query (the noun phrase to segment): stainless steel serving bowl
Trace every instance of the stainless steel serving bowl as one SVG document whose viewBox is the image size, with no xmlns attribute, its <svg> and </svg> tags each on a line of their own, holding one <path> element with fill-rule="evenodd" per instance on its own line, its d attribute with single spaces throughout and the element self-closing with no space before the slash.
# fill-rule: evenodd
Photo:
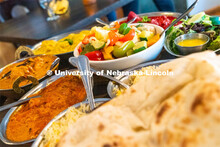
<svg viewBox="0 0 220 147">
<path fill-rule="evenodd" d="M 4 117 L 0 125 L 0 138 L 5 144 L 14 145 L 19 145 L 29 143 L 34 141 L 36 139 L 26 140 L 28 141 L 16 142 L 12 141 L 8 139 L 7 140 L 6 131 L 8 122 L 12 114 L 20 108 L 20 106 L 16 107 L 14 107 L 9 110 Z M 66 76 L 64 75 L 56 75 L 52 76 L 48 78 L 32 89 L 25 94 L 21 99 L 25 99 L 29 97 L 29 96 L 34 94 L 38 92 L 50 84 L 54 82 L 61 77 Z M 71 70 L 68 71 L 78 71 L 75 69 Z M 86 100 L 86 97 L 85 98 Z"/>
<path fill-rule="evenodd" d="M 16 93 L 12 88 L 10 89 L 0 89 L 0 105 L 3 105 L 6 100 L 8 101 L 6 102 L 11 102 L 15 100 L 17 100 L 23 96 L 24 94 L 25 93 L 21 94 Z M 32 57 L 23 58 L 19 60 L 17 60 L 11 63 L 0 69 L 0 73 L 1 72 L 7 67 L 13 64 L 21 62 L 27 59 L 37 57 L 35 56 L 30 56 Z M 60 61 L 59 57 L 55 56 L 55 54 L 54 57 L 56 57 L 56 58 L 52 64 L 51 63 L 51 68 L 49 69 L 53 71 L 55 70 L 54 67 L 57 67 L 59 65 L 59 61 Z M 26 93 L 29 89 L 30 91 L 31 84 L 27 84 L 27 85 L 20 87 L 25 90 Z M 45 76 L 38 80 L 40 82 L 47 78 L 48 77 L 46 74 Z M 43 56 L 41 55 L 36 55 L 39 56 Z"/>
<path fill-rule="evenodd" d="M 158 66 L 164 63 L 166 63 L 172 60 L 170 59 L 166 60 L 162 60 L 149 62 L 137 65 L 137 66 L 130 68 L 124 71 L 132 71 L 139 70 L 145 67 L 152 66 Z M 111 98 L 115 98 L 116 96 L 116 91 L 124 87 L 122 87 L 116 83 L 112 81 L 110 81 L 107 86 L 107 90 L 108 94 Z M 127 76 L 123 75 L 124 76 L 118 76 L 114 77 L 121 81 L 131 86 L 133 83 L 132 84 L 132 80 L 131 76 Z"/>
<path fill-rule="evenodd" d="M 57 56 L 61 59 L 60 62 L 60 67 L 64 68 L 68 67 L 69 63 L 68 59 L 73 56 L 73 51 L 68 52 L 59 54 L 56 54 L 56 56 Z M 84 30 L 75 30 L 77 31 L 73 31 L 61 34 L 51 37 L 45 40 L 53 40 L 57 41 L 67 36 L 72 33 L 79 33 Z M 42 41 L 38 43 L 33 46 L 32 45 L 32 50 L 36 50 L 37 49 L 41 46 L 42 42 Z"/>
<path fill-rule="evenodd" d="M 32 145 L 32 147 L 39 147 L 41 145 L 43 138 L 44 140 L 44 135 L 46 131 L 50 128 L 52 124 L 62 118 L 66 114 L 68 109 L 65 110 L 59 114 L 52 120 L 47 124 L 47 125 L 42 131 Z M 99 98 L 95 99 L 96 106 L 97 105 L 99 105 L 104 103 L 110 100 L 110 98 Z M 76 105 L 70 106 L 72 107 L 79 108 L 81 104 L 85 104 L 88 105 L 88 101 L 83 101 L 85 102 L 74 104 Z"/>
<path fill-rule="evenodd" d="M 210 40 L 209 36 L 205 35 L 206 34 L 196 33 L 191 33 L 189 34 L 185 34 L 178 37 L 174 40 L 174 42 L 177 47 L 179 51 L 182 55 L 187 55 L 192 53 L 204 51 L 202 50 L 206 49 L 207 46 Z M 178 45 L 181 41 L 186 40 L 188 39 L 200 39 L 205 41 L 205 43 L 201 45 L 195 46 L 182 46 Z"/>
</svg>

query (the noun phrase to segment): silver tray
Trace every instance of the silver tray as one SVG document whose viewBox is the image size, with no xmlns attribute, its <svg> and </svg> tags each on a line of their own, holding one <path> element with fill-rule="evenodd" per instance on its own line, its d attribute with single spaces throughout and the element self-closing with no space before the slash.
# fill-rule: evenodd
<svg viewBox="0 0 220 147">
<path fill-rule="evenodd" d="M 124 71 L 130 71 L 139 70 L 144 67 L 153 66 L 158 66 L 164 63 L 170 62 L 172 60 L 170 59 L 166 60 L 161 60 L 149 62 L 137 65 L 137 66 L 130 68 Z M 112 98 L 115 98 L 116 96 L 116 92 L 120 85 L 119 85 L 114 82 L 110 81 L 107 86 L 107 91 L 108 95 Z M 131 86 L 132 85 L 131 82 L 130 76 L 116 76 L 115 78 Z"/>
<path fill-rule="evenodd" d="M 154 16 L 160 16 L 165 15 L 169 16 L 178 17 L 182 14 L 181 13 L 173 12 L 151 12 L 147 13 L 142 13 L 137 15 L 140 16 L 151 16 L 149 17 Z M 121 18 L 115 21 L 120 21 L 118 22 L 124 21 L 128 18 L 126 17 L 122 17 L 124 18 Z"/>
<path fill-rule="evenodd" d="M 14 107 L 9 110 L 4 117 L 0 125 L 0 138 L 5 144 L 14 145 L 19 145 L 29 143 L 34 141 L 36 139 L 26 140 L 28 141 L 16 142 L 12 141 L 7 139 L 6 132 L 8 122 L 10 117 L 14 112 L 18 110 L 19 106 L 18 107 Z M 40 90 L 44 88 L 55 81 L 61 77 L 66 76 L 64 75 L 56 75 L 52 76 L 48 78 L 35 87 L 29 91 L 23 96 L 22 97 L 21 99 L 25 99 L 31 95 L 36 93 L 40 91 Z M 72 70 L 70 71 L 77 71 L 74 69 Z M 86 97 L 85 98 L 86 100 Z"/>
<path fill-rule="evenodd" d="M 12 99 L 10 98 L 16 99 L 20 98 L 20 97 L 25 94 L 21 94 L 15 93 L 13 89 L 0 89 L 0 96 L 2 97 L 6 97 L 6 99 Z M 37 55 L 35 56 L 34 56 L 29 57 L 20 59 L 13 62 L 7 65 L 0 69 L 0 73 L 1 72 L 7 67 L 13 64 L 21 62 L 27 59 L 36 57 L 37 56 L 41 56 L 43 55 Z M 53 56 L 57 58 L 54 61 L 51 65 L 50 70 L 54 71 L 56 69 L 52 69 L 55 67 L 59 65 L 60 59 L 60 58 L 54 55 Z M 21 88 L 25 90 L 26 91 L 30 90 L 30 88 L 31 84 L 28 84 L 21 87 Z M 38 80 L 39 81 L 41 82 L 42 81 L 48 77 L 46 74 L 45 76 Z"/>
<path fill-rule="evenodd" d="M 46 127 L 44 128 L 35 141 L 32 145 L 32 147 L 38 147 L 40 146 L 43 139 L 44 139 L 44 135 L 45 133 L 48 129 L 49 128 L 50 128 L 53 123 L 54 122 L 60 119 L 66 114 L 67 110 L 67 109 L 65 110 L 59 114 L 52 120 L 48 123 Z M 102 104 L 110 100 L 110 98 L 97 98 L 96 100 L 95 98 L 95 103 L 98 104 Z M 79 108 L 81 104 L 88 104 L 88 101 L 84 101 L 84 102 L 76 104 L 70 107 L 72 107 Z"/>
</svg>

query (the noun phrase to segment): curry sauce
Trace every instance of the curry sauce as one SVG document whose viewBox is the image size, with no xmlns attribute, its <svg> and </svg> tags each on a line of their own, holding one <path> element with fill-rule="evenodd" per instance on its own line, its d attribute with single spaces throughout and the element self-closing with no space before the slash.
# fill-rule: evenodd
<svg viewBox="0 0 220 147">
<path fill-rule="evenodd" d="M 33 58 L 29 58 L 17 63 L 16 63 L 6 66 L 0 74 L 0 89 L 12 89 L 13 84 L 15 80 L 21 76 L 27 77 L 28 76 L 32 76 L 39 80 L 40 79 L 44 77 L 49 69 L 56 58 L 56 56 L 48 55 L 43 55 L 41 56 L 37 56 Z M 20 86 L 22 86 L 26 85 L 30 83 L 29 81 L 24 81 L 20 83 Z"/>
<path fill-rule="evenodd" d="M 10 118 L 7 126 L 6 133 L 8 139 L 14 141 L 24 141 L 36 138 L 46 125 L 57 115 L 69 107 L 84 100 L 86 96 L 86 92 L 83 85 L 81 78 L 77 76 L 66 76 L 60 78 L 43 89 L 39 92 L 29 97 L 37 95 L 41 95 L 43 97 L 32 99 L 27 103 L 21 106 L 21 108 L 14 112 Z"/>
</svg>

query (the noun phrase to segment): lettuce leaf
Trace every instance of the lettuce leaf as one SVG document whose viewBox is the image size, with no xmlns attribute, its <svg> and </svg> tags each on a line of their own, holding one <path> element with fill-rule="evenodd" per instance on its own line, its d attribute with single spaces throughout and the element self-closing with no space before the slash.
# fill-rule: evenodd
<svg viewBox="0 0 220 147">
<path fill-rule="evenodd" d="M 174 40 L 179 36 L 185 33 L 180 29 L 173 26 L 174 27 L 172 27 L 168 30 L 166 34 L 167 36 L 169 46 L 174 53 L 179 54 L 179 52 L 176 45 L 175 46 Z"/>
<path fill-rule="evenodd" d="M 215 50 L 220 48 L 220 36 L 218 36 L 214 41 L 210 43 L 210 44 L 207 48 L 211 50 Z"/>
</svg>

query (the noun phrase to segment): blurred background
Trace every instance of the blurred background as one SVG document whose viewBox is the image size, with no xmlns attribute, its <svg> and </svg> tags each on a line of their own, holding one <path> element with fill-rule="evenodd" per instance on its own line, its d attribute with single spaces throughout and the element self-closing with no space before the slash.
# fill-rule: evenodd
<svg viewBox="0 0 220 147">
<path fill-rule="evenodd" d="M 101 18 L 106 21 L 112 21 L 119 18 L 127 16 L 129 11 L 133 11 L 137 13 L 143 13 L 161 11 L 165 11 L 182 12 L 195 1 L 193 0 L 135 0 L 127 4 L 122 7 L 120 7 L 115 10 L 111 10 L 111 12 Z M 47 0 L 0 0 L 0 36 L 4 29 L 3 24 L 5 24 L 14 19 L 19 19 L 34 12 L 43 13 L 44 15 L 45 11 L 43 7 L 47 7 L 49 4 Z M 20 44 L 11 42 L 7 42 L 7 38 L 3 41 L 0 41 L 0 67 L 1 67 L 15 60 L 14 54 L 16 49 Z M 207 14 L 214 15 L 220 15 L 220 0 L 200 0 L 194 10 L 189 14 L 192 15 L 201 11 L 205 11 Z M 82 4 L 84 5 L 87 15 L 91 16 L 97 13 L 102 2 L 105 4 L 104 0 L 82 0 Z M 71 5 L 71 1 L 76 1 L 74 0 L 69 0 L 70 6 L 68 7 L 72 8 L 75 7 Z M 110 8 L 114 8 L 112 7 L 106 8 L 106 11 L 109 11 Z M 119 5 L 120 4 L 120 0 L 117 1 Z M 68 17 L 72 17 L 70 13 Z M 115 0 L 112 0 L 113 5 Z M 50 12 L 50 9 L 46 10 Z M 75 17 L 70 19 L 76 19 Z M 35 22 L 33 25 L 37 25 Z M 100 3 L 96 5 L 95 3 Z M 13 25 L 16 27 L 16 24 Z M 91 7 L 88 5 L 92 5 Z M 30 28 L 26 28 L 27 30 Z M 88 25 L 87 27 L 91 26 Z M 47 22 L 50 23 L 52 22 Z"/>
</svg>

